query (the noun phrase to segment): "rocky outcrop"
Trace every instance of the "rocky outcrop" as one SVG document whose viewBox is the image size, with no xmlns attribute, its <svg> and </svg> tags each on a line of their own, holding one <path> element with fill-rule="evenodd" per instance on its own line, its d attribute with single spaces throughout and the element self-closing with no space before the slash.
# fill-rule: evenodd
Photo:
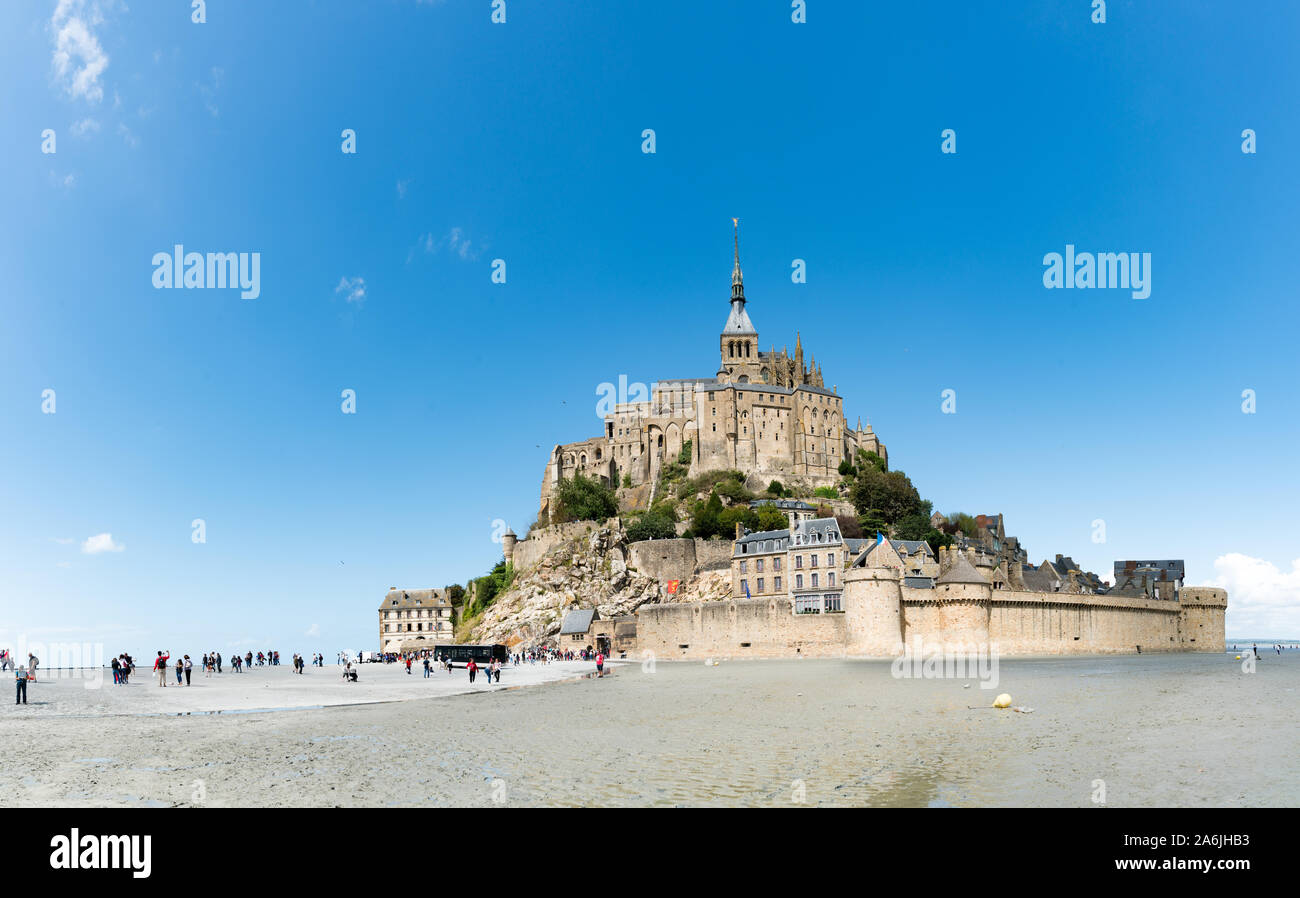
<svg viewBox="0 0 1300 898">
<path fill-rule="evenodd" d="M 469 641 L 477 643 L 500 643 L 512 646 L 553 643 L 567 610 L 595 607 L 603 619 L 634 613 L 642 604 L 665 601 L 714 601 L 730 595 L 730 572 L 725 570 L 698 571 L 681 581 L 676 596 L 667 596 L 667 583 L 629 567 L 626 531 L 616 518 L 604 524 L 593 523 L 588 529 L 556 543 L 530 567 L 519 571 L 511 587 L 496 597 L 473 630 Z"/>
</svg>

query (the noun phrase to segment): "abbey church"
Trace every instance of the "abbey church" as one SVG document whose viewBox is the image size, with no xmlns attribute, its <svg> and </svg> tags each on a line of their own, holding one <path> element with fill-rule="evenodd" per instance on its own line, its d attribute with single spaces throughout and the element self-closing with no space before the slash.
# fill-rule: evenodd
<svg viewBox="0 0 1300 898">
<path fill-rule="evenodd" d="M 873 452 L 887 461 L 886 448 L 869 426 L 849 427 L 837 389 L 827 389 L 814 357 L 805 365 L 802 341 L 797 335 L 793 357 L 785 349 L 761 351 L 758 332 L 748 313 L 736 229 L 729 314 L 719 337 L 719 367 L 713 377 L 661 380 L 653 385 L 647 401 L 619 403 L 604 418 L 604 433 L 584 441 L 555 446 L 548 461 L 541 491 L 541 514 L 546 515 L 558 481 L 581 473 L 615 487 L 656 482 L 663 464 L 678 461 L 686 447 L 691 477 L 708 470 L 731 469 L 743 471 L 765 486 L 770 478 L 814 487 L 836 483 L 840 462 L 853 458 L 858 449 Z"/>
</svg>

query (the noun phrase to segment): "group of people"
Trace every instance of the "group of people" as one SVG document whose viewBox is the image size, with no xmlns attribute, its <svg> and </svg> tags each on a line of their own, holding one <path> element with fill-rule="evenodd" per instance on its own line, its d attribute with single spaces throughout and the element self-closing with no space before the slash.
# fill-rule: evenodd
<svg viewBox="0 0 1300 898">
<path fill-rule="evenodd" d="M 123 653 L 113 658 L 111 663 L 114 685 L 127 685 L 130 674 L 134 672 L 135 666 L 134 660 L 128 653 Z"/>
<path fill-rule="evenodd" d="M 170 651 L 158 651 L 153 666 L 158 685 L 164 687 L 168 684 L 169 671 L 174 671 L 176 684 L 192 685 L 193 662 L 188 654 L 177 657 L 173 665 Z M 276 666 L 280 664 L 280 654 L 274 651 L 254 653 L 250 650 L 242 656 L 235 654 L 230 659 L 231 670 L 241 674 L 247 666 L 251 668 L 254 664 Z M 135 667 L 134 661 L 125 653 L 113 659 L 114 682 L 124 684 Z M 200 666 L 206 678 L 223 672 L 223 656 L 218 652 L 214 651 L 201 655 Z M 293 656 L 293 665 L 296 673 L 302 674 L 306 665 L 305 657 L 295 652 Z M 323 666 L 324 655 L 313 653 L 311 663 L 315 666 Z"/>
</svg>

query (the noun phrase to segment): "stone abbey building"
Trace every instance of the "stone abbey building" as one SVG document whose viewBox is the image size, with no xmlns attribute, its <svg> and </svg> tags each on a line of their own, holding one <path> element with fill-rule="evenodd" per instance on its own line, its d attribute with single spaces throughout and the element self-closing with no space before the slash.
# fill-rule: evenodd
<svg viewBox="0 0 1300 898">
<path fill-rule="evenodd" d="M 870 426 L 849 427 L 842 398 L 834 387 L 827 389 L 814 357 L 805 362 L 802 340 L 797 334 L 794 352 L 760 349 L 759 335 L 747 311 L 736 233 L 729 312 L 719 338 L 719 367 L 712 377 L 663 380 L 653 384 L 648 400 L 619 403 L 603 419 L 603 433 L 594 438 L 553 447 L 546 467 L 541 493 L 541 512 L 545 515 L 560 479 L 582 474 L 614 487 L 656 482 L 662 464 L 677 461 L 685 444 L 689 443 L 689 473 L 692 477 L 704 471 L 734 469 L 763 481 L 802 482 L 808 486 L 833 485 L 838 479 L 838 465 L 861 449 L 875 453 L 887 461 L 887 450 Z"/>
</svg>

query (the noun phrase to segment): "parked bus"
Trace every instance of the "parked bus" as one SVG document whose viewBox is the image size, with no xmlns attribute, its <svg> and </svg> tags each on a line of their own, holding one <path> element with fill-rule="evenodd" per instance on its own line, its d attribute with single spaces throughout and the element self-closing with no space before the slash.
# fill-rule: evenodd
<svg viewBox="0 0 1300 898">
<path fill-rule="evenodd" d="M 504 664 L 508 658 L 507 646 L 501 644 L 483 645 L 457 644 L 453 645 L 437 645 L 434 649 L 435 656 L 439 658 L 448 658 L 454 663 L 466 664 L 471 660 L 481 665 L 486 664 L 493 660 L 498 660 Z"/>
</svg>

